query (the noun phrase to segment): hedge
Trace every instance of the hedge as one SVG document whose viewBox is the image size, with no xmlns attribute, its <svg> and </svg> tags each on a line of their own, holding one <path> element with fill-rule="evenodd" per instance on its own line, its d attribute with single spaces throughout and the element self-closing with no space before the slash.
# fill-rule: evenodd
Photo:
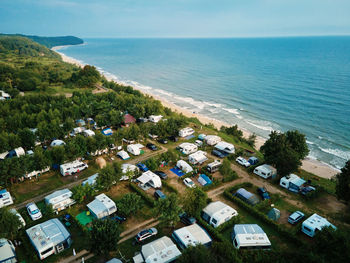
<svg viewBox="0 0 350 263">
<path fill-rule="evenodd" d="M 155 205 L 155 202 L 153 198 L 149 196 L 146 192 L 141 189 L 136 185 L 132 183 L 129 183 L 129 187 L 143 198 L 146 202 L 147 203 L 152 207 L 156 206 Z"/>
<path fill-rule="evenodd" d="M 204 227 L 212 238 L 218 241 L 223 242 L 225 241 L 225 239 L 223 235 L 218 231 L 210 225 L 204 220 L 199 216 L 196 218 L 198 223 Z"/>
<path fill-rule="evenodd" d="M 236 224 L 239 224 L 241 220 L 241 218 L 238 214 L 237 216 L 235 216 L 228 221 L 220 225 L 216 228 L 217 231 L 221 233 L 222 232 L 230 228 L 234 228 L 232 227 Z"/>
<path fill-rule="evenodd" d="M 164 187 L 166 189 L 170 192 L 178 194 L 178 190 L 170 184 L 168 182 L 164 181 L 163 180 L 162 184 Z"/>
</svg>

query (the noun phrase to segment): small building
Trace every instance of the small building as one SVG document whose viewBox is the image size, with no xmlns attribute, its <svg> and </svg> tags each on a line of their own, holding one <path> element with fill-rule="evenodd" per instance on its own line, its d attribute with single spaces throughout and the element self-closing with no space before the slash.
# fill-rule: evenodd
<svg viewBox="0 0 350 263">
<path fill-rule="evenodd" d="M 243 188 L 239 188 L 235 194 L 235 196 L 247 203 L 254 206 L 254 205 L 258 204 L 260 200 L 259 199 L 256 195 L 250 192 Z"/>
<path fill-rule="evenodd" d="M 67 189 L 58 190 L 47 196 L 44 199 L 46 205 L 51 205 L 54 211 L 57 212 L 58 212 L 67 208 L 76 203 L 76 201 L 72 199 L 72 196 L 73 194 L 69 189 L 65 188 Z"/>
<path fill-rule="evenodd" d="M 279 210 L 276 208 L 272 208 L 268 213 L 267 215 L 269 219 L 273 220 L 274 221 L 278 221 L 278 220 L 280 217 L 280 210 Z"/>
<path fill-rule="evenodd" d="M 113 133 L 112 129 L 110 128 L 106 128 L 101 131 L 103 135 L 107 136 L 111 136 Z"/>
<path fill-rule="evenodd" d="M 99 175 L 97 172 L 96 174 L 92 175 L 82 182 L 83 187 L 84 186 L 87 185 L 94 186 L 96 183 L 97 179 Z"/>
<path fill-rule="evenodd" d="M 202 164 L 206 161 L 208 160 L 207 155 L 206 157 L 207 153 L 203 151 L 198 151 L 189 155 L 189 162 L 192 164 Z"/>
<path fill-rule="evenodd" d="M 95 132 L 89 129 L 87 129 L 83 131 L 83 133 L 85 137 L 95 136 Z"/>
<path fill-rule="evenodd" d="M 119 151 L 117 154 L 117 156 L 118 156 L 123 160 L 124 160 L 130 159 L 130 157 L 128 153 L 126 151 L 122 150 L 123 151 Z"/>
<path fill-rule="evenodd" d="M 233 228 L 232 234 L 231 235 L 231 239 L 232 237 L 234 247 L 238 249 L 242 248 L 247 249 L 270 249 L 271 247 L 271 243 L 268 237 L 261 227 L 259 225 L 255 224 L 236 224 Z"/>
<path fill-rule="evenodd" d="M 306 219 L 302 224 L 302 229 L 301 227 L 302 232 L 311 237 L 314 237 L 317 233 L 319 231 L 323 229 L 321 228 L 327 227 L 331 227 L 336 230 L 337 228 L 326 219 L 322 217 L 317 214 L 313 214 L 313 215 Z"/>
<path fill-rule="evenodd" d="M 82 171 L 88 168 L 88 165 L 82 161 L 76 160 L 75 161 L 66 163 L 60 165 L 60 171 L 61 175 L 66 176 L 81 172 Z"/>
<path fill-rule="evenodd" d="M 135 180 L 140 183 L 143 186 L 148 185 L 156 189 L 162 187 L 162 185 L 160 177 L 151 171 L 149 170 L 145 172 Z"/>
<path fill-rule="evenodd" d="M 181 254 L 180 250 L 177 247 L 169 237 L 165 236 L 142 246 L 141 253 L 133 257 L 133 263 L 153 263 L 155 262 L 160 263 L 167 263 L 175 261 Z"/>
<path fill-rule="evenodd" d="M 192 143 L 190 143 L 184 142 L 186 143 L 181 143 L 177 148 L 184 154 L 186 155 L 194 153 L 197 151 L 198 151 L 198 146 Z"/>
<path fill-rule="evenodd" d="M 220 161 L 217 160 L 213 162 L 208 164 L 207 166 L 207 170 L 211 173 L 213 173 L 219 170 L 219 169 L 222 164 Z"/>
<path fill-rule="evenodd" d="M 129 144 L 127 147 L 127 151 L 132 154 L 136 156 L 140 155 L 141 153 L 141 151 L 138 145 L 134 144 Z"/>
<path fill-rule="evenodd" d="M 72 242 L 70 234 L 62 223 L 56 218 L 54 218 L 42 223 L 34 226 L 26 230 L 27 235 L 34 248 L 37 252 L 38 255 L 41 260 L 46 258 L 51 255 L 59 253 L 68 248 L 69 248 Z"/>
<path fill-rule="evenodd" d="M 188 163 L 183 160 L 179 160 L 179 162 L 178 160 L 176 166 L 186 174 L 192 172 L 193 170 L 193 169 Z"/>
<path fill-rule="evenodd" d="M 263 164 L 255 168 L 253 172 L 257 175 L 265 179 L 271 178 L 275 178 L 277 174 L 277 170 L 273 167 L 267 164 Z"/>
<path fill-rule="evenodd" d="M 190 246 L 195 246 L 199 244 L 201 244 L 207 247 L 211 247 L 212 240 L 208 233 L 200 226 L 198 224 L 194 223 L 194 224 L 187 226 L 181 228 L 174 231 L 172 235 L 173 238 L 179 246 L 180 248 L 184 249 Z"/>
<path fill-rule="evenodd" d="M 136 123 L 136 119 L 130 114 L 129 115 L 128 113 L 124 115 L 124 122 L 126 126 L 129 126 L 131 124 Z"/>
<path fill-rule="evenodd" d="M 280 180 L 280 186 L 285 188 L 292 192 L 293 192 L 297 193 L 301 191 L 302 188 L 306 182 L 305 180 L 294 174 L 290 174 L 290 175 L 283 177 Z"/>
<path fill-rule="evenodd" d="M 6 206 L 12 205 L 14 203 L 11 195 L 6 189 L 1 189 L 0 192 L 0 208 Z"/>
<path fill-rule="evenodd" d="M 208 145 L 213 146 L 219 143 L 220 141 L 221 143 L 221 137 L 220 137 L 216 135 L 207 135 L 204 139 L 205 143 Z"/>
<path fill-rule="evenodd" d="M 212 184 L 212 182 L 210 178 L 206 175 L 205 174 L 201 174 L 201 176 L 200 174 L 197 181 L 203 186 L 206 186 Z"/>
<path fill-rule="evenodd" d="M 66 145 L 66 144 L 63 140 L 55 139 L 57 140 L 53 140 L 50 145 L 51 147 L 62 146 Z"/>
<path fill-rule="evenodd" d="M 150 115 L 148 118 L 149 121 L 154 123 L 158 123 L 163 117 L 162 115 Z"/>
<path fill-rule="evenodd" d="M 179 137 L 186 137 L 191 135 L 195 133 L 195 132 L 192 128 L 188 127 L 184 128 L 179 131 Z"/>
<path fill-rule="evenodd" d="M 215 149 L 228 154 L 234 154 L 235 152 L 235 148 L 233 144 L 222 141 L 220 142 L 219 143 L 215 145 Z"/>
<path fill-rule="evenodd" d="M 103 193 L 97 196 L 96 196 L 94 200 L 87 205 L 88 208 L 92 216 L 98 219 L 101 219 L 106 217 L 116 212 L 117 208 L 115 202 L 106 195 Z"/>
<path fill-rule="evenodd" d="M 11 241 L 4 238 L 1 238 L 0 241 L 0 262 L 3 263 L 14 263 L 18 262 L 16 256 L 15 247 Z"/>
<path fill-rule="evenodd" d="M 237 211 L 231 207 L 220 201 L 215 201 L 217 202 L 212 202 L 205 207 L 202 211 L 201 217 L 209 224 L 215 228 L 224 223 L 228 221 L 233 217 L 238 215 Z"/>
</svg>

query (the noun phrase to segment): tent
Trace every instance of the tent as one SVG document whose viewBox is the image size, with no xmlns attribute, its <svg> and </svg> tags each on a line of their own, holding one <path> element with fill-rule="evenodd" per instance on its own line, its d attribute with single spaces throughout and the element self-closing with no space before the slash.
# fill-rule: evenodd
<svg viewBox="0 0 350 263">
<path fill-rule="evenodd" d="M 130 158 L 130 157 L 126 151 L 122 150 L 123 151 L 119 151 L 117 154 L 117 156 L 118 156 L 123 160 L 131 159 Z"/>
<path fill-rule="evenodd" d="M 257 205 L 255 204 L 259 203 L 259 199 L 256 195 L 251 193 L 245 189 L 243 188 L 239 188 L 235 194 L 235 196 L 236 196 L 247 203 L 253 205 Z"/>
<path fill-rule="evenodd" d="M 276 221 L 280 218 L 280 210 L 276 209 L 277 208 L 272 208 L 268 213 L 267 215 L 269 219 Z"/>
<path fill-rule="evenodd" d="M 145 171 L 141 176 L 136 179 L 141 185 L 145 185 L 147 184 L 153 187 L 154 188 L 161 188 L 162 185 L 161 180 L 159 176 L 150 171 Z"/>
<path fill-rule="evenodd" d="M 106 136 L 109 136 L 113 134 L 113 132 L 111 128 L 106 128 L 102 130 L 102 134 Z"/>
<path fill-rule="evenodd" d="M 52 147 L 58 146 L 62 146 L 66 144 L 64 141 L 57 139 L 58 140 L 53 140 L 50 145 Z"/>
<path fill-rule="evenodd" d="M 198 179 L 198 181 L 202 186 L 206 186 L 212 184 L 212 182 L 210 178 L 206 175 L 205 174 L 201 174 Z"/>
<path fill-rule="evenodd" d="M 186 162 L 182 160 L 179 160 L 176 165 L 177 167 L 187 174 L 188 173 L 192 172 L 193 170 L 193 168 Z"/>
</svg>

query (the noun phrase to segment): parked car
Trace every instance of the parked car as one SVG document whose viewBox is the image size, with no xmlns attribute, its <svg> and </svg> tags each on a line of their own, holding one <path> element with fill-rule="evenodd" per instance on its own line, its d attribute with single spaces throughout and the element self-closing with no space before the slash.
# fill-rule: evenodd
<svg viewBox="0 0 350 263">
<path fill-rule="evenodd" d="M 311 192 L 316 190 L 316 188 L 311 186 L 306 186 L 305 188 L 304 186 L 301 190 L 301 194 L 306 195 L 307 195 Z"/>
<path fill-rule="evenodd" d="M 170 138 L 168 139 L 174 142 L 177 142 L 178 141 L 178 137 L 175 136 L 171 136 L 167 138 Z"/>
<path fill-rule="evenodd" d="M 261 187 L 257 189 L 258 194 L 261 196 L 263 200 L 270 199 L 269 193 L 267 191 L 264 187 Z"/>
<path fill-rule="evenodd" d="M 110 218 L 114 220 L 118 223 L 121 223 L 126 221 L 126 218 L 121 216 L 114 216 Z"/>
<path fill-rule="evenodd" d="M 157 146 L 151 143 L 148 143 L 146 146 L 147 148 L 153 151 L 156 151 L 158 149 Z"/>
<path fill-rule="evenodd" d="M 190 188 L 195 188 L 196 186 L 193 181 L 189 178 L 185 178 L 183 181 L 186 186 Z"/>
<path fill-rule="evenodd" d="M 302 220 L 304 217 L 305 216 L 304 213 L 303 213 L 299 211 L 295 211 L 295 212 L 291 214 L 288 218 L 288 221 L 289 223 L 294 225 L 295 224 Z"/>
<path fill-rule="evenodd" d="M 154 195 L 156 198 L 157 199 L 162 199 L 166 198 L 166 196 L 162 191 L 158 190 L 157 189 L 154 193 Z"/>
<path fill-rule="evenodd" d="M 195 218 L 188 215 L 186 214 L 188 213 L 183 212 L 185 213 L 183 213 L 179 215 L 181 222 L 185 224 L 186 225 L 191 225 L 195 223 L 196 223 L 196 219 Z"/>
<path fill-rule="evenodd" d="M 167 139 L 162 138 L 158 140 L 159 143 L 166 144 L 168 143 Z"/>
<path fill-rule="evenodd" d="M 196 139 L 195 144 L 199 147 L 203 145 L 203 142 L 199 140 L 197 140 Z"/>
<path fill-rule="evenodd" d="M 226 157 L 228 155 L 226 155 L 221 152 L 217 150 L 214 150 L 210 153 L 213 155 L 217 157 L 222 158 Z"/>
<path fill-rule="evenodd" d="M 146 240 L 152 237 L 153 236 L 157 235 L 158 232 L 156 228 L 152 228 L 144 230 L 143 230 L 138 233 L 135 238 L 137 242 L 141 243 Z"/>
<path fill-rule="evenodd" d="M 34 221 L 39 219 L 42 218 L 42 214 L 40 210 L 35 203 L 28 203 L 26 206 L 27 211 L 32 220 Z"/>
<path fill-rule="evenodd" d="M 149 170 L 147 166 L 144 164 L 140 162 L 141 163 L 137 163 L 136 166 L 143 172 L 145 172 Z"/>
<path fill-rule="evenodd" d="M 155 171 L 154 173 L 158 175 L 161 179 L 165 179 L 164 180 L 168 178 L 168 175 L 165 173 L 161 171 Z"/>
<path fill-rule="evenodd" d="M 243 166 L 248 167 L 251 165 L 247 160 L 240 156 L 241 157 L 237 157 L 236 160 L 236 162 Z"/>
</svg>

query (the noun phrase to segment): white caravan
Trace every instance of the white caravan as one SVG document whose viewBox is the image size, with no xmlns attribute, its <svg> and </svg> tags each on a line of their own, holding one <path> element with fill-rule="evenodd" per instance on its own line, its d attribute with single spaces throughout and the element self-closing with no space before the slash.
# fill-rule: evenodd
<svg viewBox="0 0 350 263">
<path fill-rule="evenodd" d="M 141 151 L 138 145 L 132 144 L 131 144 L 127 146 L 127 151 L 132 154 L 136 156 L 140 155 L 141 153 Z"/>
<path fill-rule="evenodd" d="M 181 129 L 179 132 L 179 137 L 186 137 L 191 135 L 194 134 L 195 131 L 191 128 L 189 127 L 188 127 Z"/>
<path fill-rule="evenodd" d="M 208 164 L 207 166 L 207 170 L 211 173 L 213 173 L 219 170 L 219 169 L 222 164 L 221 162 L 216 160 L 216 161 L 213 162 Z"/>
<path fill-rule="evenodd" d="M 188 143 L 186 142 L 181 144 L 177 147 L 183 154 L 185 154 L 186 155 L 194 153 L 197 151 L 198 151 L 198 146 L 192 143 Z"/>
<path fill-rule="evenodd" d="M 155 123 L 159 122 L 163 117 L 162 115 L 150 115 L 148 118 L 149 121 Z"/>
<path fill-rule="evenodd" d="M 189 161 L 190 163 L 195 165 L 196 164 L 203 164 L 204 162 L 208 160 L 207 155 L 206 157 L 207 153 L 203 151 L 198 151 L 189 155 Z"/>
<path fill-rule="evenodd" d="M 274 178 L 276 176 L 277 172 L 277 170 L 273 167 L 269 165 L 265 164 L 259 166 L 254 169 L 254 174 L 255 174 L 265 179 L 267 179 L 271 177 Z"/>
<path fill-rule="evenodd" d="M 221 137 L 220 137 L 216 135 L 207 135 L 204 139 L 205 143 L 208 145 L 213 146 L 220 142 L 221 142 Z"/>
<path fill-rule="evenodd" d="M 77 161 L 70 162 L 60 165 L 60 171 L 61 175 L 66 176 L 81 172 L 82 171 L 88 168 L 88 165 L 81 161 L 75 160 Z"/>
<path fill-rule="evenodd" d="M 237 211 L 231 207 L 220 201 L 215 201 L 217 202 L 212 202 L 208 205 L 202 210 L 202 218 L 209 224 L 215 228 L 224 223 L 228 221 L 233 217 L 238 215 Z"/>
<path fill-rule="evenodd" d="M 233 154 L 235 153 L 235 149 L 234 145 L 223 141 L 219 142 L 219 143 L 215 145 L 215 149 L 220 150 L 218 151 L 224 152 L 228 154 Z"/>
<path fill-rule="evenodd" d="M 47 196 L 44 199 L 46 205 L 51 205 L 53 210 L 56 212 L 58 212 L 67 208 L 71 206 L 77 202 L 73 199 L 72 198 L 73 193 L 68 189 L 61 189 L 63 190 L 58 190 Z"/>
<path fill-rule="evenodd" d="M 5 206 L 9 206 L 9 205 L 13 204 L 13 200 L 10 193 L 5 189 L 1 189 L 0 192 L 0 208 Z"/>
</svg>

